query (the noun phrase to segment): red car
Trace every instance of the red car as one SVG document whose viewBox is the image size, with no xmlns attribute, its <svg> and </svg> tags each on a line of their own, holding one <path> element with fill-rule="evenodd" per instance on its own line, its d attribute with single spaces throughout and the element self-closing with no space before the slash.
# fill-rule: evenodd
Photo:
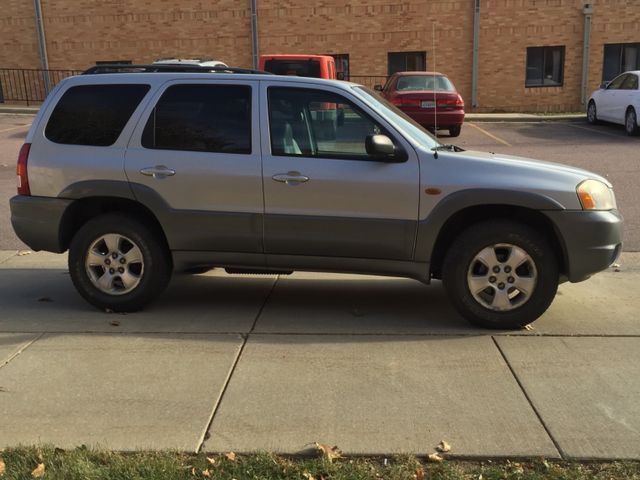
<svg viewBox="0 0 640 480">
<path fill-rule="evenodd" d="M 384 87 L 377 85 L 375 90 L 380 90 L 383 96 L 423 126 L 430 129 L 448 129 L 450 136 L 456 137 L 460 134 L 465 115 L 464 108 L 464 102 L 453 84 L 446 75 L 436 72 L 399 72 L 394 74 L 389 78 Z"/>
</svg>

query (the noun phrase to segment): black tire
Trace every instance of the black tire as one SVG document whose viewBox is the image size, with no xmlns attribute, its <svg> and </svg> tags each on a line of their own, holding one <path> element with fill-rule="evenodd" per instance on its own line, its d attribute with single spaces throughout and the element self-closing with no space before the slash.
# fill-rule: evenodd
<svg viewBox="0 0 640 480">
<path fill-rule="evenodd" d="M 628 136 L 634 136 L 638 135 L 639 131 L 637 120 L 637 115 L 633 107 L 629 107 L 625 115 L 625 130 Z"/>
<path fill-rule="evenodd" d="M 450 300 L 459 313 L 472 324 L 491 329 L 515 329 L 520 328 L 534 321 L 545 312 L 553 300 L 557 290 L 559 275 L 557 258 L 545 237 L 528 226 L 508 220 L 493 220 L 476 224 L 463 231 L 455 240 L 446 253 L 442 269 L 442 280 Z M 501 244 L 506 244 L 515 246 L 524 251 L 535 266 L 533 292 L 519 305 L 515 304 L 512 309 L 501 311 L 492 310 L 475 299 L 469 288 L 468 276 L 473 265 L 479 265 L 476 257 L 483 249 Z M 497 285 L 488 288 L 488 292 L 498 292 Z M 510 291 L 513 287 L 503 284 L 501 290 Z M 516 288 L 516 301 L 520 294 Z M 484 290 L 477 295 L 487 295 Z M 495 275 L 508 275 L 501 272 Z M 520 279 L 521 272 L 515 278 Z M 495 278 L 492 273 L 490 278 Z"/>
<path fill-rule="evenodd" d="M 597 117 L 597 110 L 595 102 L 591 99 L 590 101 L 587 108 L 587 121 L 588 123 L 593 125 L 598 124 L 600 123 Z"/>
<path fill-rule="evenodd" d="M 158 237 L 158 233 L 148 225 L 132 217 L 120 214 L 104 214 L 85 223 L 74 236 L 70 244 L 68 260 L 70 275 L 74 285 L 82 297 L 91 304 L 102 310 L 108 309 L 117 312 L 129 312 L 139 310 L 164 291 L 171 277 L 172 269 L 170 254 L 163 239 Z M 129 292 L 117 294 L 106 293 L 94 285 L 88 270 L 96 268 L 84 266 L 93 244 L 103 236 L 113 234 L 124 237 L 138 247 L 142 258 L 138 265 L 123 265 L 128 268 L 138 267 L 137 284 Z M 119 268 L 119 263 L 114 260 L 111 266 Z"/>
<path fill-rule="evenodd" d="M 455 126 L 449 127 L 449 136 L 452 137 L 457 137 L 460 135 L 461 131 L 461 125 L 457 125 Z"/>
</svg>

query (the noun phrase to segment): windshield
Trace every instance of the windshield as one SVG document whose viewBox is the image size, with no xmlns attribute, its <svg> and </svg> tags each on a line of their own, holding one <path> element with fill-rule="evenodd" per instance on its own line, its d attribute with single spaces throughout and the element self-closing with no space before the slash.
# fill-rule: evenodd
<svg viewBox="0 0 640 480">
<path fill-rule="evenodd" d="M 362 86 L 358 86 L 354 88 L 365 97 L 374 108 L 391 121 L 407 135 L 417 143 L 426 148 L 430 149 L 440 145 L 436 138 L 431 135 L 427 130 L 395 106 L 368 88 Z"/>
</svg>

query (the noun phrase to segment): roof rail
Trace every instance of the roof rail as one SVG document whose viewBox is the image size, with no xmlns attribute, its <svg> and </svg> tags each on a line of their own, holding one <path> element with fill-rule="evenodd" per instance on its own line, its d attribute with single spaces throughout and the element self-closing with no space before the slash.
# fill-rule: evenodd
<svg viewBox="0 0 640 480">
<path fill-rule="evenodd" d="M 185 64 L 158 64 L 142 65 L 120 64 L 105 64 L 91 67 L 82 73 L 83 75 L 90 74 L 125 73 L 148 73 L 171 72 L 204 73 L 234 73 L 257 74 L 269 74 L 269 72 L 258 70 L 231 67 L 211 66 L 204 66 Z"/>
</svg>

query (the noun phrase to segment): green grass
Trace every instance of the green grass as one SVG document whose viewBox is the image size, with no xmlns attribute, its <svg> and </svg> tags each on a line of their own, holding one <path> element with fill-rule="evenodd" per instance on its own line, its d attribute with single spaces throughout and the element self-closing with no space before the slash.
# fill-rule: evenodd
<svg viewBox="0 0 640 480">
<path fill-rule="evenodd" d="M 32 479 L 32 472 L 40 462 L 45 465 L 44 479 L 85 480 L 101 479 L 108 480 L 230 479 L 243 480 L 247 479 L 346 480 L 401 480 L 421 479 L 446 480 L 462 479 L 467 480 L 571 480 L 594 479 L 603 480 L 640 479 L 640 462 L 599 462 L 595 463 L 555 462 L 540 460 L 524 462 L 508 461 L 466 461 L 446 460 L 441 463 L 425 463 L 425 458 L 402 456 L 385 458 L 341 458 L 331 462 L 325 458 L 289 458 L 268 454 L 237 456 L 233 462 L 223 455 L 191 454 L 168 452 L 119 453 L 81 448 L 65 451 L 48 447 L 21 447 L 6 449 L 0 453 L 0 458 L 7 467 L 0 480 Z"/>
</svg>

